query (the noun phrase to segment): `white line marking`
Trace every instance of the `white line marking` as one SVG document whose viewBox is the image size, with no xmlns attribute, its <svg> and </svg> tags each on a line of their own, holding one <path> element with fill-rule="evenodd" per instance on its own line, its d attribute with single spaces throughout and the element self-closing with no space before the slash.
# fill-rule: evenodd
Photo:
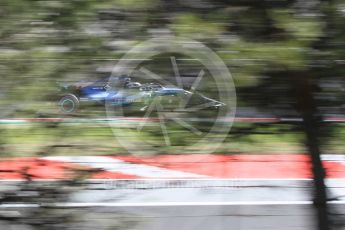
<svg viewBox="0 0 345 230">
<path fill-rule="evenodd" d="M 36 204 L 34 203 L 24 204 L 0 204 L 0 208 L 35 208 L 47 206 L 54 207 L 67 207 L 71 208 L 86 207 L 162 207 L 191 206 L 256 206 L 279 205 L 311 205 L 314 203 L 311 201 L 242 201 L 240 202 L 149 202 L 143 203 L 139 202 L 131 203 L 123 203 L 119 202 L 115 203 L 56 203 Z M 345 201 L 330 201 L 329 204 L 345 204 Z"/>
<path fill-rule="evenodd" d="M 178 171 L 152 166 L 141 164 L 130 163 L 117 159 L 109 157 L 95 156 L 73 157 L 54 156 L 52 157 L 45 157 L 42 159 L 51 160 L 56 160 L 65 162 L 76 163 L 81 165 L 88 166 L 94 168 L 100 168 L 112 172 L 117 172 L 130 175 L 136 175 L 141 177 L 162 178 L 205 178 L 209 176 L 197 174 Z"/>
<path fill-rule="evenodd" d="M 329 154 L 323 154 L 322 156 L 321 154 L 321 159 L 324 161 L 339 161 L 345 163 L 345 155 L 339 155 L 333 154 L 335 155 Z"/>
<path fill-rule="evenodd" d="M 120 118 L 114 119 L 100 118 L 90 119 L 80 118 L 76 119 L 72 118 L 61 118 L 55 117 L 57 118 L 6 118 L 0 119 L 0 124 L 13 124 L 22 123 L 45 122 L 57 122 L 80 123 L 88 123 L 97 121 L 99 122 L 122 121 L 127 121 L 140 120 L 140 118 L 131 119 L 127 118 Z M 236 117 L 234 118 L 224 118 L 224 122 L 233 120 L 236 122 L 271 122 L 275 123 L 280 122 L 302 122 L 302 119 L 298 118 L 260 118 L 240 117 Z M 327 122 L 345 122 L 345 118 L 339 119 L 327 118 L 322 121 Z M 153 78 L 157 80 L 161 79 L 157 74 Z M 144 74 L 152 74 L 150 73 L 144 69 Z M 198 119 L 201 121 L 207 121 L 210 119 Z M 170 82 L 169 85 L 174 86 Z M 166 80 L 165 83 L 168 83 Z"/>
<path fill-rule="evenodd" d="M 255 182 L 262 181 L 312 181 L 312 179 L 306 178 L 147 178 L 127 179 L 123 179 L 119 178 L 115 179 L 103 178 L 105 179 L 87 179 L 83 180 L 86 182 L 90 182 L 115 181 L 127 181 L 131 182 L 136 181 L 144 181 L 148 182 L 153 181 L 191 181 L 195 182 L 200 181 L 208 181 L 212 182 L 217 181 L 251 181 Z M 25 179 L 0 179 L 0 182 L 21 182 L 26 181 Z M 34 179 L 34 181 L 41 182 L 47 182 L 58 181 L 60 180 L 54 179 L 41 179 L 37 178 L 39 179 Z M 328 179 L 325 181 L 344 181 L 345 183 L 345 178 L 336 178 L 332 179 Z"/>
</svg>

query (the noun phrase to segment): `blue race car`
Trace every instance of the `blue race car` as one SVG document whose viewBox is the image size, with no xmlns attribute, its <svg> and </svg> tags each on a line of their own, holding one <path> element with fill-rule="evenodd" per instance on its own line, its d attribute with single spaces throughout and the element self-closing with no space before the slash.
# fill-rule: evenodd
<svg viewBox="0 0 345 230">
<path fill-rule="evenodd" d="M 147 110 L 151 102 L 155 99 L 159 99 L 164 108 L 170 110 L 176 110 L 179 105 L 184 104 L 184 108 L 198 108 L 198 106 L 202 109 L 202 105 L 208 105 L 204 108 L 211 109 L 217 109 L 226 105 L 225 104 L 216 100 L 207 97 L 201 94 L 192 92 L 173 86 L 163 86 L 157 83 L 141 83 L 133 81 L 128 77 L 121 77 L 113 78 L 109 82 L 109 76 L 93 82 L 86 82 L 60 86 L 60 95 L 58 104 L 61 112 L 65 114 L 71 114 L 76 112 L 82 103 L 92 103 L 104 105 L 106 101 L 110 101 L 113 106 L 132 107 L 139 111 L 143 111 Z M 108 85 L 111 81 L 112 86 Z"/>
</svg>

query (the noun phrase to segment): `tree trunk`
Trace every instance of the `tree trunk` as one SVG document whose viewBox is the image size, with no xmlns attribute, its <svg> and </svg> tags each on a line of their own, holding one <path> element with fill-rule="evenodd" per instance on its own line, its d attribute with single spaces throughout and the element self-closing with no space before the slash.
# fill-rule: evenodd
<svg viewBox="0 0 345 230">
<path fill-rule="evenodd" d="M 321 154 L 319 138 L 320 137 L 319 132 L 321 117 L 317 113 L 317 109 L 313 95 L 314 88 L 311 82 L 311 78 L 308 73 L 302 72 L 304 73 L 294 73 L 294 81 L 293 88 L 296 94 L 297 108 L 303 119 L 303 128 L 306 138 L 306 146 L 311 159 L 314 187 L 314 200 L 313 204 L 317 213 L 318 227 L 319 230 L 330 230 L 330 224 L 328 212 L 327 199 L 327 195 L 325 183 L 325 171 L 321 159 Z"/>
</svg>

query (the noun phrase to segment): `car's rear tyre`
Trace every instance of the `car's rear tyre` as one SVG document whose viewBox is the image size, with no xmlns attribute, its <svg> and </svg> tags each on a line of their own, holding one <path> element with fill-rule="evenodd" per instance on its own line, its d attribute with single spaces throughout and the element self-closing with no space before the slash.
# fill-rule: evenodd
<svg viewBox="0 0 345 230">
<path fill-rule="evenodd" d="M 63 96 L 61 99 L 60 99 L 58 104 L 61 112 L 65 114 L 69 114 L 74 113 L 78 110 L 79 106 L 79 100 L 75 95 L 71 94 Z"/>
</svg>

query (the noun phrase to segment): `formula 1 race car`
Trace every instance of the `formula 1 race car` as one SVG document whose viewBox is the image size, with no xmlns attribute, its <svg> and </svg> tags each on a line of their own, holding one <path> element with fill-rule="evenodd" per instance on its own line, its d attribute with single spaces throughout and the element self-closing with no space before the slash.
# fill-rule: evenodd
<svg viewBox="0 0 345 230">
<path fill-rule="evenodd" d="M 103 105 L 105 105 L 106 101 L 110 102 L 115 108 L 119 106 L 124 107 L 129 107 L 133 105 L 139 105 L 135 107 L 138 111 L 146 111 L 153 100 L 158 99 L 165 109 L 176 109 L 178 105 L 184 105 L 185 108 L 196 108 L 196 106 L 204 106 L 208 109 L 217 109 L 226 105 L 223 103 L 198 93 L 189 91 L 173 86 L 164 86 L 158 83 L 141 83 L 134 81 L 128 77 L 106 77 L 99 80 L 92 82 L 77 83 L 60 86 L 60 93 L 58 105 L 61 112 L 65 114 L 71 114 L 76 112 L 82 103 L 93 103 Z"/>
</svg>

